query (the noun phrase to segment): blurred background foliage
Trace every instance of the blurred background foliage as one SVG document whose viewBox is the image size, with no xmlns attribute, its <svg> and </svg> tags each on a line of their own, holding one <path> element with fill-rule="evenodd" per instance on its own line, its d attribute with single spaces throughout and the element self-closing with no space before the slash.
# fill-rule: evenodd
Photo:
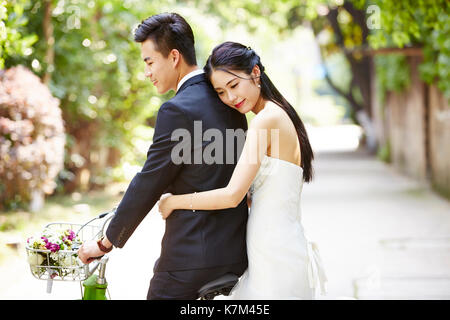
<svg viewBox="0 0 450 320">
<path fill-rule="evenodd" d="M 305 122 L 315 125 L 354 122 L 366 129 L 371 124 L 360 119 L 370 119 L 370 56 L 363 54 L 364 50 L 391 47 L 423 47 L 424 59 L 421 69 L 423 79 L 430 83 L 435 81 L 446 97 L 450 99 L 450 83 L 448 73 L 450 61 L 449 16 L 449 3 L 445 0 L 426 1 L 336 0 L 234 0 L 227 1 L 199 0 L 178 1 L 174 0 L 39 0 L 0 0 L 0 69 L 4 71 L 18 65 L 23 65 L 37 75 L 59 101 L 66 136 L 64 166 L 57 176 L 53 193 L 57 194 L 98 189 L 113 181 L 129 180 L 142 165 L 153 135 L 153 128 L 158 107 L 174 94 L 158 95 L 149 81 L 145 81 L 143 63 L 140 57 L 140 46 L 133 41 L 133 30 L 145 17 L 162 12 L 177 12 L 184 16 L 193 28 L 195 34 L 198 65 L 202 67 L 213 47 L 227 39 L 248 44 L 259 53 L 269 75 L 289 101 L 296 105 Z M 381 91 L 400 90 L 408 86 L 409 72 L 404 56 L 376 56 L 374 62 Z M 0 204 L 0 209 L 18 208 L 29 203 L 29 198 L 16 198 Z M 0 100 L 0 109 L 7 107 Z M 365 118 L 358 117 L 358 113 L 366 114 Z"/>
</svg>

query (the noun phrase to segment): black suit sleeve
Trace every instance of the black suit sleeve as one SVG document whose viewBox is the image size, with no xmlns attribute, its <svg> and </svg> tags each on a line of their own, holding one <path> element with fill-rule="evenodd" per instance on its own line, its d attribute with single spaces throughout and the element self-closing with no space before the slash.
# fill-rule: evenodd
<svg viewBox="0 0 450 320">
<path fill-rule="evenodd" d="M 112 242 L 115 247 L 123 247 L 126 242 L 140 223 L 170 185 L 177 175 L 182 165 L 175 164 L 171 159 L 171 153 L 172 149 L 179 141 L 171 141 L 172 132 L 177 129 L 185 129 L 189 130 L 188 125 L 189 121 L 181 110 L 168 101 L 161 106 L 157 116 L 154 134 L 153 142 L 147 153 L 147 159 L 141 171 L 135 175 L 118 207 L 115 215 L 111 221 L 106 232 L 107 238 Z"/>
</svg>

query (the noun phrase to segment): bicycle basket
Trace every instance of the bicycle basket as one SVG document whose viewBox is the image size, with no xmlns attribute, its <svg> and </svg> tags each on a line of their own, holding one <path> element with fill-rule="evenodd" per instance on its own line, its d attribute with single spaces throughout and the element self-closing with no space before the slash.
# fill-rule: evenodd
<svg viewBox="0 0 450 320">
<path fill-rule="evenodd" d="M 102 231 L 101 225 L 90 224 L 84 225 L 72 223 L 50 223 L 44 229 L 40 236 L 29 238 L 26 245 L 27 259 L 30 266 L 30 270 L 33 276 L 38 279 L 43 280 L 76 281 L 81 281 L 85 280 L 90 276 L 91 272 L 88 265 L 84 265 L 77 257 L 77 251 L 79 247 L 84 241 L 97 238 L 101 235 Z M 74 230 L 79 232 L 75 239 L 74 235 Z"/>
</svg>

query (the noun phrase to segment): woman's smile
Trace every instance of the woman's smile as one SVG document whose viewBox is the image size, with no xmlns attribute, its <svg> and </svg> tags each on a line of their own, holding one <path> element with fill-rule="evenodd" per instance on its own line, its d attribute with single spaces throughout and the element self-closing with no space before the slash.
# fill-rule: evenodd
<svg viewBox="0 0 450 320">
<path fill-rule="evenodd" d="M 242 106 L 246 99 L 243 99 L 241 102 L 235 105 L 236 108 L 240 108 Z"/>
</svg>

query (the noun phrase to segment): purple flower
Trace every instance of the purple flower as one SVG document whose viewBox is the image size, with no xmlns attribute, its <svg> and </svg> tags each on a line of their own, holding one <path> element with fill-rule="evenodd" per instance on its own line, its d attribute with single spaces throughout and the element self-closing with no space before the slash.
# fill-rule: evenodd
<svg viewBox="0 0 450 320">
<path fill-rule="evenodd" d="M 56 251 L 60 250 L 60 246 L 59 245 L 54 243 L 49 242 L 46 244 L 46 248 L 52 252 L 56 252 Z"/>
<path fill-rule="evenodd" d="M 72 241 L 75 237 L 75 235 L 74 231 L 70 230 L 70 232 L 68 238 L 68 239 Z"/>
<path fill-rule="evenodd" d="M 41 239 L 43 239 L 43 241 L 47 244 L 48 243 L 48 239 L 46 237 L 42 236 Z"/>
</svg>

